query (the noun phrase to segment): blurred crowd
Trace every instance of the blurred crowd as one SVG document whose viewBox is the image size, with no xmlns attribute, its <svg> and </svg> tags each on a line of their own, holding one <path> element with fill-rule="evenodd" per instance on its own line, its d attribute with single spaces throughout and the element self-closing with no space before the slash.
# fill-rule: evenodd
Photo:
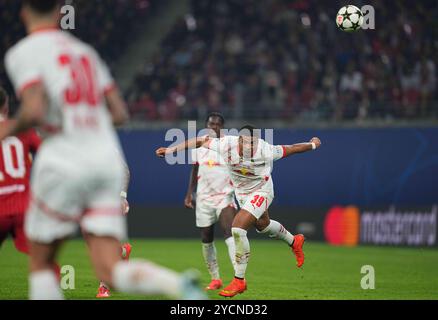
<svg viewBox="0 0 438 320">
<path fill-rule="evenodd" d="M 158 1 L 146 0 L 63 0 L 61 3 L 74 5 L 75 11 L 75 29 L 70 31 L 81 39 L 93 45 L 108 63 L 113 63 L 127 45 L 129 45 L 133 31 L 145 17 L 153 10 Z M 3 58 L 7 50 L 26 34 L 24 28 L 19 16 L 22 1 L 0 0 L 0 57 Z M 4 86 L 11 90 L 4 68 L 3 60 L 0 64 L 0 85 Z"/>
<path fill-rule="evenodd" d="M 130 111 L 139 120 L 203 118 L 208 111 L 220 111 L 230 118 L 260 119 L 271 118 L 309 120 L 408 119 L 438 117 L 437 87 L 438 17 L 436 1 L 395 1 L 369 0 L 362 3 L 372 5 L 375 10 L 375 30 L 363 30 L 350 34 L 338 30 L 335 23 L 336 12 L 346 3 L 338 1 L 298 0 L 294 1 L 276 0 L 192 0 L 190 14 L 180 19 L 165 39 L 151 62 L 147 60 L 126 94 L 130 104 Z M 363 1 L 356 1 L 357 6 Z"/>
<path fill-rule="evenodd" d="M 146 61 L 125 94 L 133 117 L 139 121 L 191 119 L 203 118 L 209 111 L 221 111 L 229 118 L 242 119 L 352 120 L 361 119 L 423 119 L 438 118 L 437 64 L 438 60 L 438 7 L 435 0 L 412 1 L 406 0 L 378 0 L 356 1 L 355 5 L 370 4 L 375 8 L 375 30 L 360 30 L 351 34 L 340 31 L 335 24 L 336 12 L 346 3 L 342 1 L 292 0 L 191 0 L 191 12 L 179 20 L 165 37 L 153 58 Z M 71 32 L 87 42 L 92 43 L 110 64 L 115 63 L 123 50 L 127 47 L 141 22 L 153 13 L 158 1 L 148 0 L 62 0 L 76 7 L 76 29 Z M 0 57 L 25 34 L 19 18 L 20 1 L 0 0 Z M 0 84 L 10 89 L 3 63 L 0 63 Z"/>
</svg>

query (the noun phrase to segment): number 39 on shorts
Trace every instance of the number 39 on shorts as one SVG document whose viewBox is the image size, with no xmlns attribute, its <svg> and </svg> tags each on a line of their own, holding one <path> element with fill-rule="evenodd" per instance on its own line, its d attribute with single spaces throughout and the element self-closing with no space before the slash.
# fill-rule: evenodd
<svg viewBox="0 0 438 320">
<path fill-rule="evenodd" d="M 264 202 L 266 200 L 265 197 L 259 195 L 255 195 L 253 199 L 251 200 L 251 204 L 254 206 L 261 207 L 261 206 Z"/>
</svg>

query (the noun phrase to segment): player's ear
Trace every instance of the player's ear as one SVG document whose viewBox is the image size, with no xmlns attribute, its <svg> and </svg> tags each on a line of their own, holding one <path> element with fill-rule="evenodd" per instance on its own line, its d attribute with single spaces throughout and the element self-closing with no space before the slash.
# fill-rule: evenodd
<svg viewBox="0 0 438 320">
<path fill-rule="evenodd" d="M 61 8 L 60 4 L 57 4 L 56 9 L 53 11 L 54 17 L 58 23 L 58 25 L 61 20 L 63 15 L 61 12 Z"/>
<path fill-rule="evenodd" d="M 29 20 L 29 11 L 28 7 L 24 4 L 21 8 L 20 11 L 20 15 L 19 13 L 21 19 L 25 25 L 27 25 Z"/>
</svg>

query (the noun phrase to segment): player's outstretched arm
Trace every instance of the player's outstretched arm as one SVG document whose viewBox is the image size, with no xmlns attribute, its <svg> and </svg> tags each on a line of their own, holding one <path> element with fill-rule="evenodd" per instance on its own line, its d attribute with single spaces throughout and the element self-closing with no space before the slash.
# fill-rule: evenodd
<svg viewBox="0 0 438 320">
<path fill-rule="evenodd" d="M 156 155 L 161 158 L 168 154 L 172 154 L 183 150 L 199 148 L 205 144 L 209 142 L 210 138 L 207 136 L 203 136 L 205 137 L 199 137 L 187 140 L 182 143 L 172 147 L 161 147 L 156 150 Z"/>
<path fill-rule="evenodd" d="M 301 143 L 290 145 L 283 146 L 283 147 L 285 151 L 284 157 L 288 157 L 289 156 L 297 153 L 301 153 L 317 149 L 321 146 L 321 142 L 319 138 L 315 137 L 314 137 L 307 143 Z"/>
<path fill-rule="evenodd" d="M 8 122 L 0 127 L 0 141 L 9 136 L 16 135 L 33 127 L 39 126 L 43 122 L 47 108 L 48 101 L 44 87 L 41 83 L 37 83 L 25 89 L 21 94 L 21 105 L 15 119 Z"/>
</svg>

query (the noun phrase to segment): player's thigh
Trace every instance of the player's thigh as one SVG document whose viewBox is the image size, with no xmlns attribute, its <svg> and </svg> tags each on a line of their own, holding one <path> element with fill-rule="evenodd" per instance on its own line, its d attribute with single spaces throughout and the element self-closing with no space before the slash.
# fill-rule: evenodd
<svg viewBox="0 0 438 320">
<path fill-rule="evenodd" d="M 254 226 L 257 220 L 252 213 L 244 209 L 240 209 L 236 215 L 234 219 L 232 224 L 232 228 L 240 228 L 245 230 L 249 230 L 252 226 Z"/>
<path fill-rule="evenodd" d="M 233 221 L 236 215 L 236 210 L 234 206 L 235 205 L 229 205 L 221 210 L 219 218 L 219 221 L 224 234 L 224 237 L 227 238 L 231 236 L 231 229 Z"/>
</svg>

